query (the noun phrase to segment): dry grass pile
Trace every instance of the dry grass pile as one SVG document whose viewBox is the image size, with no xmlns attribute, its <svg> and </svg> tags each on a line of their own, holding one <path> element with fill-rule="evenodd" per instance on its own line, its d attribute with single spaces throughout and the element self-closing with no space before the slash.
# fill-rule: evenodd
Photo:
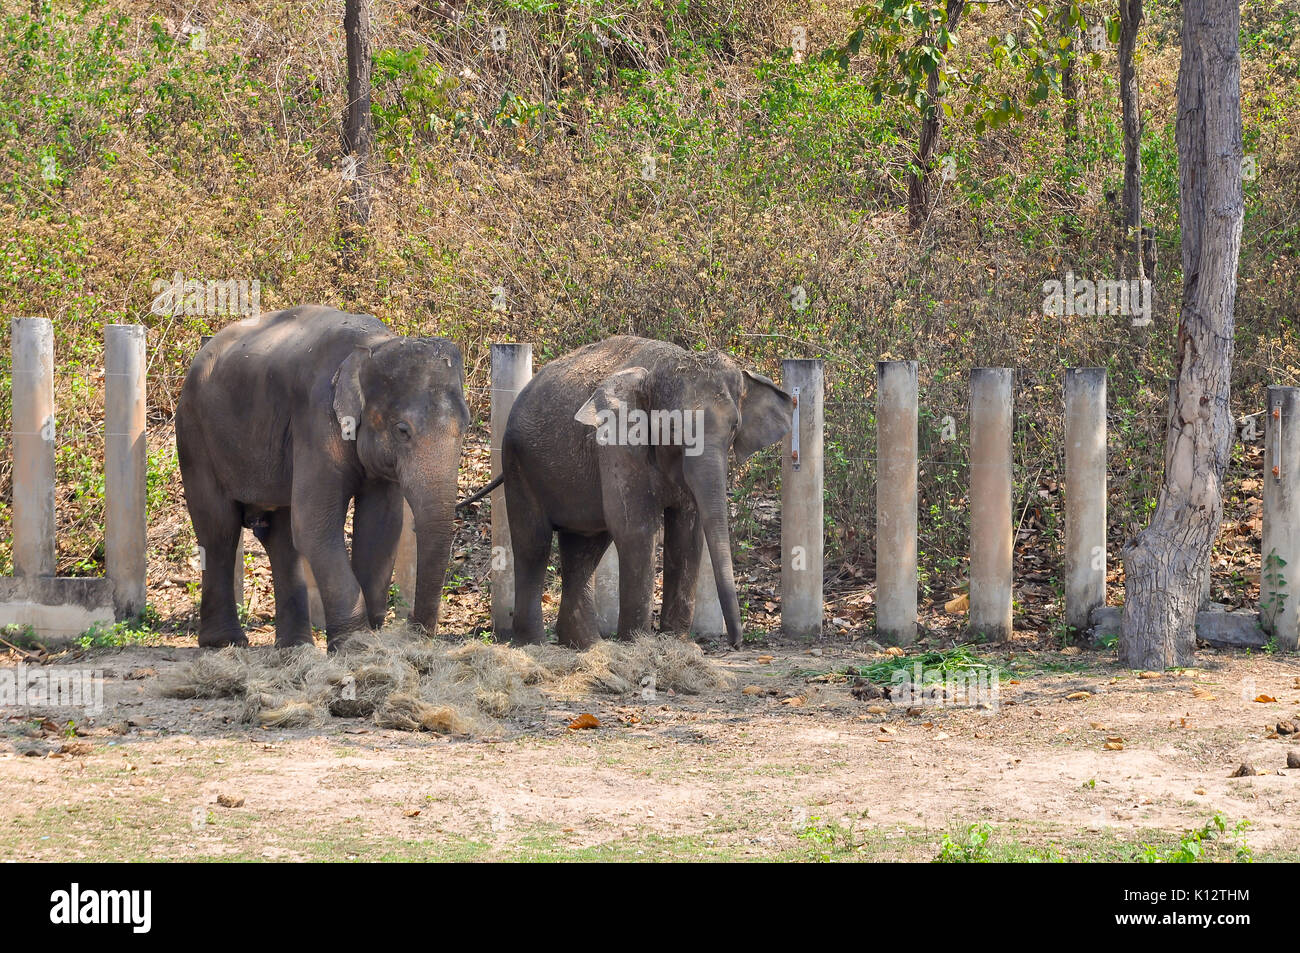
<svg viewBox="0 0 1300 953">
<path fill-rule="evenodd" d="M 166 697 L 198 699 L 233 698 L 241 701 L 241 721 L 276 728 L 316 728 L 330 717 L 371 718 L 379 727 L 481 737 L 499 732 L 499 720 L 519 710 L 542 707 L 546 694 L 569 699 L 595 692 L 621 694 L 647 688 L 691 694 L 730 686 L 731 678 L 707 658 L 697 645 L 668 636 L 643 635 L 628 643 L 603 642 L 581 654 L 550 645 L 518 648 L 475 641 L 452 644 L 430 640 L 403 624 L 352 639 L 344 650 L 330 656 L 311 646 L 282 651 L 271 649 L 229 649 L 202 655 L 161 679 L 158 690 Z"/>
<path fill-rule="evenodd" d="M 579 654 L 553 646 L 530 647 L 525 650 L 549 670 L 552 689 L 568 698 L 598 692 L 620 694 L 648 688 L 690 694 L 730 687 L 732 678 L 705 656 L 697 644 L 670 636 L 642 633 L 629 642 L 603 641 Z"/>
</svg>

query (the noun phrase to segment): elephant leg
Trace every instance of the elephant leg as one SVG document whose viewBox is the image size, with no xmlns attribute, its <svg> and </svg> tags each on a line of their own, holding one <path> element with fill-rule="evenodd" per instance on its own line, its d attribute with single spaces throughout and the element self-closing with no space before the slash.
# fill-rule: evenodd
<svg viewBox="0 0 1300 953">
<path fill-rule="evenodd" d="M 239 620 L 234 589 L 234 575 L 238 544 L 242 530 L 241 507 L 236 502 L 224 500 L 200 516 L 192 514 L 198 544 L 201 548 L 202 582 L 200 607 L 199 646 L 206 647 L 247 646 L 248 641 Z"/>
<path fill-rule="evenodd" d="M 702 526 L 694 506 L 685 505 L 665 511 L 663 591 L 660 627 L 663 632 L 688 632 L 693 620 L 696 587 L 703 542 Z"/>
<path fill-rule="evenodd" d="M 243 505 L 227 497 L 216 481 L 213 469 L 201 445 L 195 453 L 191 448 L 194 442 L 186 441 L 182 473 L 187 503 L 200 552 L 201 582 L 200 616 L 198 642 L 203 647 L 247 646 L 248 640 L 239 621 L 233 582 L 237 546 L 242 532 Z"/>
<path fill-rule="evenodd" d="M 545 642 L 541 600 L 547 563 L 551 548 L 552 531 L 548 524 L 536 524 L 530 527 L 517 527 L 513 515 L 510 520 L 515 582 L 513 619 L 511 640 L 515 642 L 538 644 Z"/>
<path fill-rule="evenodd" d="M 349 635 L 370 630 L 364 595 L 350 564 L 343 528 L 347 499 L 343 494 L 330 495 L 327 488 L 301 487 L 296 476 L 291 514 L 293 544 L 309 563 L 323 602 L 326 620 L 327 648 L 332 651 L 340 647 Z"/>
<path fill-rule="evenodd" d="M 596 567 L 611 541 L 608 533 L 587 536 L 561 531 L 559 535 L 560 569 L 562 581 L 562 593 L 557 624 L 557 636 L 559 644 L 578 649 L 586 649 L 600 640 L 595 611 L 594 590 L 594 575 Z"/>
<path fill-rule="evenodd" d="M 376 482 L 363 488 L 356 498 L 354 507 L 351 565 L 363 592 L 369 624 L 377 629 L 383 626 L 387 613 L 388 594 L 392 580 L 397 547 L 402 528 L 404 500 L 397 484 Z"/>
<path fill-rule="evenodd" d="M 655 570 L 655 558 L 656 527 L 651 522 L 635 526 L 629 525 L 610 528 L 619 558 L 619 614 L 618 639 L 629 639 L 636 633 L 650 630 Z"/>
<path fill-rule="evenodd" d="M 272 572 L 276 611 L 275 623 L 276 633 L 275 645 L 280 649 L 301 645 L 314 645 L 309 608 L 307 583 L 303 568 L 304 560 L 293 544 L 291 511 L 286 507 L 267 513 L 268 526 L 264 534 L 263 543 L 269 558 Z"/>
<path fill-rule="evenodd" d="M 545 581 L 545 573 L 552 546 L 553 527 L 524 476 L 516 472 L 507 460 L 506 468 L 505 497 L 514 570 L 514 602 L 510 639 L 514 642 L 539 644 L 545 641 L 541 598 Z"/>
</svg>

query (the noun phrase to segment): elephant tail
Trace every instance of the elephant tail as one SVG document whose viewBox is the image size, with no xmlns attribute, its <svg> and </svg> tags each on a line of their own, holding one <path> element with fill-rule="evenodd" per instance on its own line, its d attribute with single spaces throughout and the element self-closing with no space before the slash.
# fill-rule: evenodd
<svg viewBox="0 0 1300 953">
<path fill-rule="evenodd" d="M 497 477 L 484 487 L 466 499 L 456 504 L 456 509 L 463 509 L 477 502 L 485 497 L 502 484 L 504 480 L 504 474 Z"/>
</svg>

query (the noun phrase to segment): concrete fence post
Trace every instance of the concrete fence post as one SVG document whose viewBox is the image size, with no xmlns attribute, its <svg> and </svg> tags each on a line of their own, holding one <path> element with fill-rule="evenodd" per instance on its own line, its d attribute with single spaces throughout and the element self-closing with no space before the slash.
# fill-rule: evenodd
<svg viewBox="0 0 1300 953">
<path fill-rule="evenodd" d="M 55 530 L 55 420 L 53 374 L 53 329 L 51 320 L 39 318 L 22 318 L 11 321 L 12 360 L 13 498 L 13 558 L 16 575 L 30 577 L 54 576 L 56 571 Z"/>
<path fill-rule="evenodd" d="M 823 519 L 823 476 L 824 376 L 822 360 L 813 359 L 787 359 L 782 362 L 783 389 L 795 398 L 794 425 L 783 443 L 781 533 L 782 561 L 781 593 L 782 629 L 787 635 L 805 638 L 821 637 L 824 610 L 823 583 L 824 528 Z"/>
<path fill-rule="evenodd" d="M 1066 521 L 1065 586 L 1065 622 L 1079 633 L 1089 629 L 1091 613 L 1106 602 L 1107 480 L 1107 444 L 1106 425 L 1107 381 L 1105 368 L 1071 368 L 1066 371 L 1064 392 Z"/>
<path fill-rule="evenodd" d="M 106 574 L 113 583 L 115 609 L 119 619 L 138 616 L 146 604 L 147 544 L 146 504 L 147 466 L 146 411 L 146 339 L 143 325 L 114 325 L 105 328 L 105 393 L 106 415 L 105 472 L 106 511 L 105 526 L 105 552 Z"/>
<path fill-rule="evenodd" d="M 414 607 L 416 587 L 417 543 L 414 528 L 414 516 L 409 504 L 403 502 L 403 523 L 396 554 L 394 578 L 399 598 L 410 607 Z"/>
<path fill-rule="evenodd" d="M 493 480 L 501 473 L 502 463 L 501 443 L 515 398 L 532 377 L 532 344 L 502 343 L 491 345 L 491 408 L 490 421 L 491 443 L 491 476 Z M 513 631 L 514 597 L 514 563 L 503 487 L 498 487 L 491 495 L 491 579 L 493 632 L 504 634 Z"/>
<path fill-rule="evenodd" d="M 695 594 L 695 604 L 691 630 L 696 635 L 717 638 L 726 634 L 726 626 L 721 606 L 707 543 L 704 542 L 697 576 Z"/>
<path fill-rule="evenodd" d="M 1261 568 L 1260 619 L 1262 628 L 1275 638 L 1280 649 L 1294 652 L 1300 638 L 1300 496 L 1300 387 L 1269 387 L 1265 417 L 1265 447 Z"/>
<path fill-rule="evenodd" d="M 877 550 L 876 629 L 878 638 L 898 645 L 910 645 L 916 638 L 918 586 L 917 557 L 918 413 L 918 364 L 914 361 L 877 362 Z"/>
<path fill-rule="evenodd" d="M 611 541 L 596 568 L 594 582 L 595 593 L 594 598 L 597 626 L 600 635 L 604 638 L 610 638 L 617 634 L 619 615 L 619 564 L 616 546 Z"/>
<path fill-rule="evenodd" d="M 1010 368 L 973 368 L 970 379 L 971 481 L 970 604 L 970 628 L 975 635 L 993 641 L 1006 641 L 1012 632 L 1012 485 L 1013 374 Z"/>
</svg>

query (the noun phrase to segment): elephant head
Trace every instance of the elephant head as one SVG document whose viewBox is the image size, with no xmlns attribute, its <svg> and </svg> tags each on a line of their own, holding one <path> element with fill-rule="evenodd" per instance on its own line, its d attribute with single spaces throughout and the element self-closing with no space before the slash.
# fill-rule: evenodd
<svg viewBox="0 0 1300 953">
<path fill-rule="evenodd" d="M 658 444 L 652 457 L 670 479 L 682 482 L 695 501 L 730 642 L 738 648 L 743 632 L 733 569 L 729 530 L 728 481 L 728 454 L 741 464 L 757 451 L 783 438 L 792 429 L 793 399 L 768 378 L 740 369 L 729 357 L 717 352 L 697 354 L 678 352 L 672 359 L 622 369 L 602 382 L 574 418 L 596 428 L 596 443 Z"/>
<path fill-rule="evenodd" d="M 333 408 L 345 440 L 355 440 L 357 457 L 368 478 L 396 482 L 412 511 L 417 539 L 416 595 L 411 618 L 431 631 L 435 630 L 452 537 L 458 466 L 464 434 L 469 425 L 469 412 L 464 397 L 464 371 L 461 353 L 455 344 L 442 338 L 394 338 L 369 346 L 356 346 L 339 367 L 333 379 Z"/>
</svg>

